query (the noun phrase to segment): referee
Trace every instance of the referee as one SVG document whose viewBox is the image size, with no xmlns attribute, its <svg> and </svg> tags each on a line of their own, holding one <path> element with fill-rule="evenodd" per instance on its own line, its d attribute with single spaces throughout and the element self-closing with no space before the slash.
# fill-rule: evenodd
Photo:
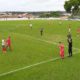
<svg viewBox="0 0 80 80">
<path fill-rule="evenodd" d="M 72 55 L 72 40 L 71 36 L 69 36 L 67 42 L 68 40 L 68 49 L 69 57 L 73 56 Z"/>
<path fill-rule="evenodd" d="M 43 34 L 44 29 L 42 27 L 40 30 L 41 37 Z"/>
</svg>

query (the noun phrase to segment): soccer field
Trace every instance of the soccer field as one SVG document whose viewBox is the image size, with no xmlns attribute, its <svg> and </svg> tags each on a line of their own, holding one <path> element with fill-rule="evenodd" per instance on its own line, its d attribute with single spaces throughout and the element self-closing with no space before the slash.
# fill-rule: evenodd
<svg viewBox="0 0 80 80">
<path fill-rule="evenodd" d="M 1 44 L 1 40 L 3 39 L 7 39 L 7 38 L 10 34 L 11 38 L 12 46 L 12 51 L 8 50 L 6 54 L 2 53 L 1 49 L 1 45 L 0 48 L 0 80 L 80 80 L 80 53 L 80 37 L 77 37 L 77 33 L 76 31 L 79 26 L 80 26 L 80 22 L 78 21 L 71 21 L 47 20 L 25 20 L 23 21 L 0 21 L 0 46 Z M 71 26 L 71 30 L 73 42 L 73 56 L 69 58 L 68 56 L 67 58 L 68 52 L 68 50 L 67 45 L 68 47 L 67 40 L 68 28 L 69 24 Z M 65 47 L 65 56 L 64 60 L 61 59 L 59 55 L 59 51 L 58 44 L 60 41 L 64 43 Z M 44 32 L 42 37 L 40 34 L 40 29 L 43 28 L 44 28 Z M 29 26 L 29 24 L 32 24 L 32 30 Z"/>
</svg>

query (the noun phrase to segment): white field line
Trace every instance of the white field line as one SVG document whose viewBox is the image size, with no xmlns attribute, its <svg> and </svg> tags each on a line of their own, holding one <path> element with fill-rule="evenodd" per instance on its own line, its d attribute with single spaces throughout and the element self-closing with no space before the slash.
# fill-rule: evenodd
<svg viewBox="0 0 80 80">
<path fill-rule="evenodd" d="M 47 63 L 53 61 L 58 60 L 56 59 L 61 59 L 59 58 L 60 57 L 56 58 L 44 61 L 37 63 L 27 66 L 23 67 L 24 68 L 15 69 L 15 70 L 4 73 L 0 74 L 0 76 L 4 76 L 12 73 L 26 69 L 37 66 L 41 64 Z"/>
<path fill-rule="evenodd" d="M 32 39 L 33 39 L 44 42 L 51 44 L 57 45 L 60 44 L 55 42 L 44 40 L 39 38 L 33 37 L 29 35 L 22 34 L 18 33 L 12 33 L 15 34 L 19 35 L 22 36 L 20 35 L 31 38 Z M 72 47 L 74 48 L 72 49 L 80 50 L 79 48 Z M 66 45 L 65 47 L 67 47 Z"/>
<path fill-rule="evenodd" d="M 27 66 L 26 66 L 22 68 L 16 69 L 8 72 L 2 73 L 1 72 L 0 77 L 3 76 L 5 76 L 16 72 L 30 68 L 35 67 L 39 65 L 44 64 L 50 62 L 55 61 L 62 58 L 59 57 L 58 57 L 48 60 L 40 62 Z M 79 53 L 77 52 L 73 53 L 75 54 Z M 65 55 L 66 58 L 68 55 Z"/>
</svg>

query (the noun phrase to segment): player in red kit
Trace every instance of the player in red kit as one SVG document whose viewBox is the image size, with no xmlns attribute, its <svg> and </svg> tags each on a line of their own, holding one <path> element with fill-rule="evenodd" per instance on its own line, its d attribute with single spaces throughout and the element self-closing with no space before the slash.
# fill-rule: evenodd
<svg viewBox="0 0 80 80">
<path fill-rule="evenodd" d="M 11 47 L 11 40 L 10 35 L 6 41 L 7 47 L 9 47 L 10 50 L 12 50 Z"/>
<path fill-rule="evenodd" d="M 64 43 L 63 45 L 60 41 L 59 43 L 60 55 L 61 58 L 64 59 Z"/>
<path fill-rule="evenodd" d="M 5 53 L 6 53 L 6 44 L 4 39 L 2 39 L 2 52 Z"/>
<path fill-rule="evenodd" d="M 77 36 L 80 37 L 80 28 L 78 28 L 77 31 Z"/>
</svg>

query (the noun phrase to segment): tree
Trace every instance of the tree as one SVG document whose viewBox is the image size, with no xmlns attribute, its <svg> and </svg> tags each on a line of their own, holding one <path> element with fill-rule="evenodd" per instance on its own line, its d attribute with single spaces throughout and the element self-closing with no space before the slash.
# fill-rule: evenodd
<svg viewBox="0 0 80 80">
<path fill-rule="evenodd" d="M 80 12 L 80 0 L 67 0 L 69 1 L 65 1 L 64 7 L 66 11 L 66 12 L 71 13 L 74 15 L 77 15 L 78 12 Z"/>
</svg>

